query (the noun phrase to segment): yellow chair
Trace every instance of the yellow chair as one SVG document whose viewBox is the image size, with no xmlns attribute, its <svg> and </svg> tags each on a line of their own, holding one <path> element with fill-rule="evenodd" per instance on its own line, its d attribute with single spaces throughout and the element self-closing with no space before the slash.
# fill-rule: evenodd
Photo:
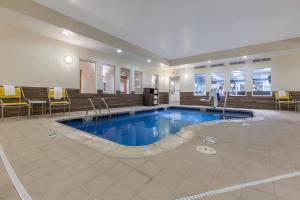
<svg viewBox="0 0 300 200">
<path fill-rule="evenodd" d="M 20 108 L 23 107 L 28 107 L 28 115 L 30 118 L 30 113 L 31 107 L 30 100 L 26 98 L 25 97 L 23 90 L 21 87 L 15 87 L 15 95 L 10 96 L 6 95 L 5 96 L 5 91 L 3 86 L 0 86 L 0 99 L 1 115 L 2 121 L 4 118 L 4 108 L 19 108 L 19 114 L 20 112 Z"/>
<path fill-rule="evenodd" d="M 289 92 L 283 91 L 277 91 L 273 94 L 275 95 L 276 105 L 276 111 L 277 109 L 281 110 L 281 104 L 285 104 L 288 105 L 288 110 L 290 106 L 290 105 L 295 104 L 295 100 L 292 97 Z"/>
<path fill-rule="evenodd" d="M 49 106 L 49 113 L 51 117 L 52 111 L 52 107 L 55 106 L 63 106 L 64 108 L 64 113 L 65 111 L 65 107 L 68 106 L 69 113 L 70 115 L 71 107 L 71 101 L 68 96 L 67 90 L 64 88 L 62 88 L 62 95 L 60 99 L 55 99 L 54 94 L 54 88 L 48 88 L 48 92 Z"/>
</svg>

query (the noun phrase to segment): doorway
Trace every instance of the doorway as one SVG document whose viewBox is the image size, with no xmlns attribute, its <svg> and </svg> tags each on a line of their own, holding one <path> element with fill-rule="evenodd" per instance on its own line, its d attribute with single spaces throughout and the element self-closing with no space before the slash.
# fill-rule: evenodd
<svg viewBox="0 0 300 200">
<path fill-rule="evenodd" d="M 86 94 L 93 94 L 97 93 L 96 82 L 96 63 L 92 61 L 82 60 L 80 60 L 80 92 Z"/>
<path fill-rule="evenodd" d="M 120 83 L 120 90 L 121 94 L 130 94 L 130 70 L 125 68 L 121 68 Z"/>
<path fill-rule="evenodd" d="M 180 104 L 180 90 L 179 77 L 170 77 L 169 86 L 170 90 L 169 88 L 169 104 Z"/>
</svg>

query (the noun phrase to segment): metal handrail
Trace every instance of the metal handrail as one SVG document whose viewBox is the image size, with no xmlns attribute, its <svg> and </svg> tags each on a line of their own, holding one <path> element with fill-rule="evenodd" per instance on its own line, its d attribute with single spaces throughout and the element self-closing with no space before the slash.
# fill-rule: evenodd
<svg viewBox="0 0 300 200">
<path fill-rule="evenodd" d="M 86 115 L 88 115 L 89 107 L 89 102 L 91 104 L 93 109 L 95 113 L 95 115 L 97 115 L 97 111 L 95 107 L 92 99 L 90 98 L 88 98 L 87 105 Z"/>
<path fill-rule="evenodd" d="M 223 109 L 223 118 L 225 121 L 226 117 L 225 115 L 226 113 L 227 101 L 228 93 L 229 92 L 225 92 L 225 97 Z"/>
<path fill-rule="evenodd" d="M 111 119 L 111 112 L 109 107 L 105 99 L 104 98 L 100 98 L 100 100 L 105 104 L 107 111 L 108 109 L 109 115 L 109 119 Z M 99 110 L 100 115 L 101 113 L 101 103 L 100 101 Z"/>
</svg>

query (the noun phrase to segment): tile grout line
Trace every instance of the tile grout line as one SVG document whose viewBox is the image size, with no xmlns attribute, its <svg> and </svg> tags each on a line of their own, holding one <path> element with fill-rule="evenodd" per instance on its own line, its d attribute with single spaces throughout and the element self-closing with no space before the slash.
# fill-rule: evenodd
<svg viewBox="0 0 300 200">
<path fill-rule="evenodd" d="M 193 195 L 179 198 L 175 200 L 190 200 L 203 199 L 207 197 L 234 191 L 246 188 L 253 186 L 259 185 L 263 184 L 277 181 L 294 177 L 299 176 L 300 176 L 300 171 L 295 172 L 291 173 L 276 176 L 260 180 L 231 186 L 218 189 L 214 190 L 211 190 L 206 192 Z"/>
<path fill-rule="evenodd" d="M 9 175 L 12 182 L 19 195 L 22 200 L 32 200 L 32 199 L 21 182 L 17 176 L 8 159 L 1 145 L 0 146 L 0 157 L 8 174 Z"/>
</svg>

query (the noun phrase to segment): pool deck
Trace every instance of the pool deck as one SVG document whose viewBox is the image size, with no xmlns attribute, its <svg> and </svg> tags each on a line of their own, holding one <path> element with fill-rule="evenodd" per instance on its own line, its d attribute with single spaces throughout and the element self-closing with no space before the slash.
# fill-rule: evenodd
<svg viewBox="0 0 300 200">
<path fill-rule="evenodd" d="M 63 114 L 57 114 L 50 118 L 46 116 L 33 117 L 29 119 L 23 118 L 10 118 L 0 124 L 0 143 L 20 180 L 32 198 L 37 200 L 68 199 L 95 200 L 169 200 L 224 187 L 263 179 L 300 170 L 300 113 L 277 111 L 254 110 L 256 120 L 240 121 L 236 120 L 206 125 L 201 124 L 188 127 L 181 133 L 193 136 L 184 142 L 173 141 L 169 142 L 172 147 L 153 155 L 125 157 L 120 154 L 111 154 L 111 150 L 106 147 L 111 145 L 92 144 L 84 137 L 77 135 L 61 126 L 54 122 L 59 119 L 64 119 Z M 300 200 L 300 176 L 247 188 L 205 198 L 215 200 L 252 200 L 256 199 L 267 200 Z M 0 159 L 0 199 L 20 199 L 3 165 Z M 216 149 L 217 155 L 204 155 L 195 150 L 198 145 L 206 145 Z M 209 146 L 201 141 L 207 136 L 217 137 L 217 143 Z M 144 107 L 135 107 L 133 108 L 124 108 L 112 109 L 113 113 L 146 108 Z M 70 117 L 82 116 L 85 112 L 73 112 Z M 52 134 L 55 127 L 56 136 L 51 138 L 47 135 Z M 134 156 L 140 150 L 132 152 Z M 122 149 L 119 145 L 116 149 Z M 128 148 L 122 152 L 128 152 Z"/>
</svg>

